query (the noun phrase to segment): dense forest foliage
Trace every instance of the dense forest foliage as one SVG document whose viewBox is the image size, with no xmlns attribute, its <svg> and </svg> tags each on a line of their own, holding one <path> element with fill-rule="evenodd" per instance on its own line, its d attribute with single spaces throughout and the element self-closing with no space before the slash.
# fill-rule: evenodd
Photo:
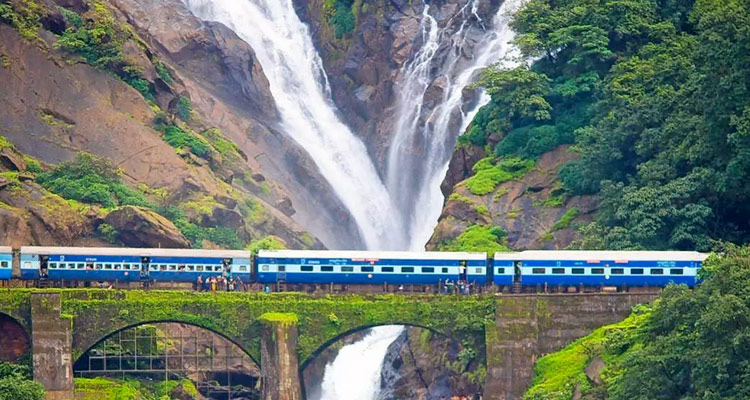
<svg viewBox="0 0 750 400">
<path fill-rule="evenodd" d="M 583 394 L 583 399 L 644 400 L 681 400 L 714 399 L 737 400 L 750 398 L 750 286 L 750 248 L 728 247 L 721 256 L 713 255 L 708 259 L 702 272 L 704 281 L 697 289 L 691 290 L 684 286 L 668 286 L 653 305 L 636 309 L 629 319 L 618 324 L 601 328 L 589 336 L 574 343 L 562 351 L 542 358 L 537 365 L 537 376 L 531 388 L 524 396 L 524 400 L 556 400 L 571 399 L 576 388 Z M 592 379 L 584 370 L 596 359 L 605 361 L 606 367 Z"/>
<path fill-rule="evenodd" d="M 570 143 L 580 157 L 562 168 L 559 178 L 569 195 L 598 194 L 601 205 L 595 222 L 582 228 L 585 237 L 579 247 L 616 249 L 637 248 L 708 250 L 712 238 L 744 244 L 750 237 L 750 47 L 750 0 L 531 0 L 515 15 L 512 25 L 517 34 L 516 42 L 531 65 L 506 70 L 496 65 L 486 70 L 478 84 L 488 89 L 493 101 L 482 109 L 459 143 L 465 145 L 485 146 L 492 142 L 497 156 L 517 156 L 533 159 L 561 144 Z"/>
</svg>

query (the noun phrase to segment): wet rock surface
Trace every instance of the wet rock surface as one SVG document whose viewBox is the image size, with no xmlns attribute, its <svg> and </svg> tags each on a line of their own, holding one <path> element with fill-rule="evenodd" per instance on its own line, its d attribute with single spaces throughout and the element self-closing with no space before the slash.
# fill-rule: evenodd
<svg viewBox="0 0 750 400">
<path fill-rule="evenodd" d="M 118 234 L 117 238 L 126 246 L 135 247 L 166 248 L 190 248 L 190 243 L 173 223 L 155 212 L 138 207 L 126 206 L 110 212 L 105 219 L 105 222 L 117 230 Z"/>
</svg>

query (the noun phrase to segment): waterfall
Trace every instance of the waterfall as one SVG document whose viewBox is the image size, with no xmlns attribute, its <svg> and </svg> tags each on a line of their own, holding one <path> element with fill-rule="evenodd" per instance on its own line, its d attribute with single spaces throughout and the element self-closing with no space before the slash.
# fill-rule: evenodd
<svg viewBox="0 0 750 400">
<path fill-rule="evenodd" d="M 314 46 L 307 26 L 301 22 L 294 9 L 291 0 L 183 0 L 193 14 L 204 20 L 221 22 L 230 28 L 252 47 L 267 77 L 274 100 L 279 111 L 283 131 L 307 151 L 325 178 L 354 218 L 368 249 L 386 250 L 401 247 L 406 240 L 388 193 L 364 145 L 336 115 L 337 111 L 331 100 L 330 89 L 322 62 Z"/>
<path fill-rule="evenodd" d="M 413 58 L 403 66 L 396 89 L 398 95 L 392 140 L 387 161 L 387 188 L 398 202 L 398 207 L 411 250 L 421 250 L 430 238 L 442 210 L 444 199 L 439 186 L 445 176 L 458 134 L 465 130 L 478 109 L 489 102 L 489 96 L 482 93 L 472 107 L 465 108 L 464 90 L 472 83 L 481 69 L 500 60 L 512 66 L 517 55 L 516 48 L 509 43 L 515 37 L 509 25 L 511 16 L 525 0 L 505 0 L 493 19 L 491 27 L 487 28 L 477 13 L 479 0 L 471 0 L 464 5 L 453 18 L 463 18 L 458 28 L 449 20 L 442 29 L 430 13 L 430 6 L 425 7 L 421 24 L 422 46 Z M 428 91 L 442 86 L 442 97 L 434 108 L 425 107 Z M 447 43 L 450 49 L 437 51 Z M 477 21 L 470 25 L 472 19 Z"/>
<path fill-rule="evenodd" d="M 312 400 L 372 400 L 376 399 L 380 389 L 380 381 L 383 362 L 389 347 L 399 336 L 404 330 L 404 326 L 379 326 L 371 329 L 369 333 L 362 339 L 342 348 L 333 362 L 326 366 L 324 377 L 321 387 L 321 398 Z"/>
</svg>

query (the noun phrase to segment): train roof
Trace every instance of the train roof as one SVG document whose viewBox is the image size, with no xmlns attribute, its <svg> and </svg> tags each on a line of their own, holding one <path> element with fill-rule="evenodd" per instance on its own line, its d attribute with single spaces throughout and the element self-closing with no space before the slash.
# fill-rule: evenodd
<svg viewBox="0 0 750 400">
<path fill-rule="evenodd" d="M 708 256 L 708 254 L 691 251 L 584 251 L 566 250 L 562 251 L 546 250 L 531 250 L 527 251 L 503 253 L 495 253 L 494 258 L 497 260 L 547 260 L 551 259 L 558 260 L 595 260 L 640 261 L 662 260 L 681 261 L 704 261 Z"/>
<path fill-rule="evenodd" d="M 426 259 L 441 260 L 445 259 L 456 260 L 486 260 L 486 254 L 474 252 L 419 252 L 397 251 L 347 251 L 325 250 L 260 250 L 258 256 L 268 258 L 341 258 L 358 259 L 362 258 L 367 259 Z"/>
<path fill-rule="evenodd" d="M 0 246 L 0 253 L 12 253 L 12 247 L 8 246 Z"/>
<path fill-rule="evenodd" d="M 113 247 L 109 248 L 93 247 L 53 247 L 25 246 L 20 248 L 21 254 L 29 254 L 50 255 L 54 254 L 73 255 L 97 255 L 102 256 L 106 255 L 123 256 L 173 257 L 176 256 L 184 257 L 207 258 L 249 258 L 249 252 L 240 250 L 215 250 L 193 249 L 172 249 L 140 248 L 123 248 Z"/>
</svg>

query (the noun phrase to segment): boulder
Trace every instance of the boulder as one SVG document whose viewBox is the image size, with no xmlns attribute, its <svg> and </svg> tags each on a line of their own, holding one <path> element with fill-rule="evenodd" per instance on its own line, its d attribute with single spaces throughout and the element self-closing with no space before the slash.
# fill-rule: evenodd
<svg viewBox="0 0 750 400">
<path fill-rule="evenodd" d="M 105 222 L 115 228 L 118 232 L 118 238 L 125 246 L 138 247 L 189 248 L 191 244 L 173 223 L 155 212 L 140 207 L 126 206 L 113 211 L 106 216 Z"/>
<path fill-rule="evenodd" d="M 26 171 L 27 167 L 21 155 L 16 152 L 12 149 L 7 147 L 0 149 L 0 168 L 5 168 L 11 171 Z"/>
</svg>

